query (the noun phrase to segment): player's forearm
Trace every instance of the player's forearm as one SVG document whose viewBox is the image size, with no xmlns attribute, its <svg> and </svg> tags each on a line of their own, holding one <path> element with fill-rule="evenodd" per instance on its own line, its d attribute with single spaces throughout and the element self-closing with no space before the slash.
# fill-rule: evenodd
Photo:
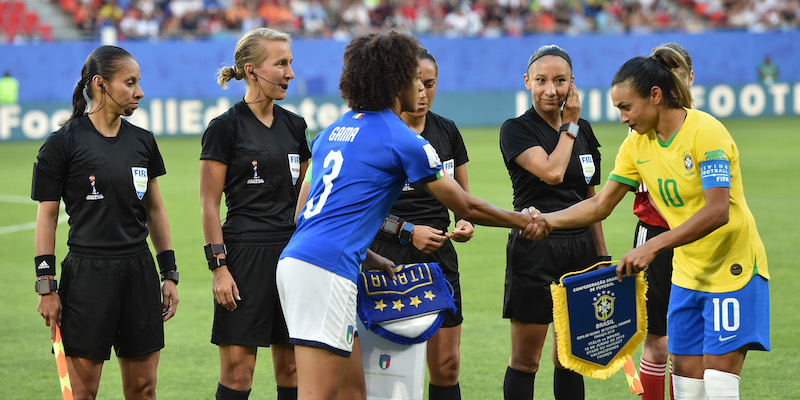
<svg viewBox="0 0 800 400">
<path fill-rule="evenodd" d="M 477 198 L 470 196 L 469 201 L 463 210 L 452 210 L 462 218 L 479 225 L 490 226 L 506 227 L 514 229 L 524 229 L 528 224 L 528 220 L 520 213 L 501 209 L 489 203 Z"/>
<path fill-rule="evenodd" d="M 59 201 L 46 201 L 39 203 L 37 214 L 35 233 L 35 251 L 36 255 L 49 255 L 55 253 L 55 241 L 58 219 Z"/>
<path fill-rule="evenodd" d="M 609 215 L 611 210 L 605 210 L 598 205 L 594 197 L 580 202 L 566 209 L 550 213 L 543 213 L 544 218 L 552 225 L 553 229 L 566 229 L 584 227 L 603 220 Z"/>
</svg>

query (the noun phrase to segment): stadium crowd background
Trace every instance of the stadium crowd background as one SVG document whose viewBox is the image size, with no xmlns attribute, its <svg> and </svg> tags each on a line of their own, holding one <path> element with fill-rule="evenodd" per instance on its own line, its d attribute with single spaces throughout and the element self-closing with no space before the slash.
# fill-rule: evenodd
<svg viewBox="0 0 800 400">
<path fill-rule="evenodd" d="M 344 40 L 362 33 L 390 28 L 397 28 L 414 34 L 450 37 L 486 37 L 515 36 L 538 33 L 645 33 L 667 31 L 678 31 L 694 33 L 723 29 L 735 29 L 756 32 L 797 29 L 800 24 L 800 0 L 466 0 L 48 0 L 68 16 L 83 37 L 96 39 L 105 28 L 113 27 L 119 40 L 135 39 L 196 38 L 231 37 L 256 27 L 266 26 L 298 36 L 339 39 Z M 0 42 L 24 43 L 43 39 L 52 41 L 52 32 L 46 24 L 38 23 L 35 11 L 25 5 L 29 0 L 0 0 Z"/>
</svg>

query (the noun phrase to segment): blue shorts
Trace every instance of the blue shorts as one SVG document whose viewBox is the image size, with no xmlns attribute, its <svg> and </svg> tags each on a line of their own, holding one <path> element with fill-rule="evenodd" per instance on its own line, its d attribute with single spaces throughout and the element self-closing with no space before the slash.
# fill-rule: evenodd
<svg viewBox="0 0 800 400">
<path fill-rule="evenodd" d="M 667 331 L 668 335 L 668 353 L 679 355 L 720 355 L 729 353 L 745 346 L 752 350 L 770 351 L 769 330 L 770 315 L 768 281 L 757 274 L 743 288 L 736 291 L 723 293 L 710 293 L 691 290 L 672 285 L 669 305 Z"/>
</svg>

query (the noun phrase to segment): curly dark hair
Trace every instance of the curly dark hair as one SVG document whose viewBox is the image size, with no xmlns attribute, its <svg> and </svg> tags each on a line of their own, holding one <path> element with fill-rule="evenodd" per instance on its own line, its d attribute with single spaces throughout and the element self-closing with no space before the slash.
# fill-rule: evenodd
<svg viewBox="0 0 800 400">
<path fill-rule="evenodd" d="M 345 48 L 344 61 L 339 87 L 342 98 L 346 100 L 352 110 L 375 111 L 390 108 L 399 94 L 408 88 L 418 73 L 418 59 L 419 45 L 417 40 L 409 35 L 392 30 L 384 32 L 362 35 L 354 38 Z"/>
</svg>

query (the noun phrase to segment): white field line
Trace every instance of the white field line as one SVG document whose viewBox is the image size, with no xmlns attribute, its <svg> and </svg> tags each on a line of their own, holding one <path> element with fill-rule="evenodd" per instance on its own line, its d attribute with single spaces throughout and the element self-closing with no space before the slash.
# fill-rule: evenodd
<svg viewBox="0 0 800 400">
<path fill-rule="evenodd" d="M 0 234 L 14 233 L 29 230 L 35 229 L 36 225 L 35 220 L 34 222 L 5 226 L 0 227 Z M 5 203 L 28 204 L 35 205 L 39 203 L 25 196 L 11 195 L 6 195 L 0 194 L 0 203 Z M 67 221 L 69 217 L 65 214 L 60 214 L 58 220 L 59 224 Z M 59 207 L 63 210 L 64 206 L 62 202 Z"/>
</svg>

